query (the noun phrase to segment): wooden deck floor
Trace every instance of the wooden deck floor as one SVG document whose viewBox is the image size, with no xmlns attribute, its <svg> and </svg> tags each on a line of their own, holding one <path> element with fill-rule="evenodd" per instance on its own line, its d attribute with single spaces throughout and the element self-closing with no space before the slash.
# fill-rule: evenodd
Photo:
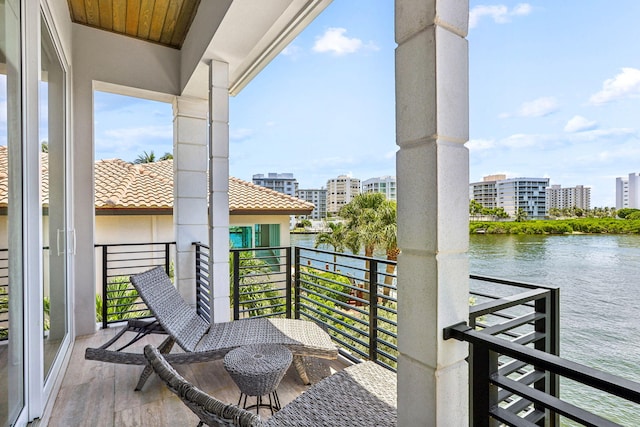
<svg viewBox="0 0 640 427">
<path fill-rule="evenodd" d="M 190 410 L 153 375 L 147 382 L 142 391 L 136 392 L 134 388 L 143 367 L 114 364 L 84 360 L 85 347 L 98 347 L 113 335 L 114 329 L 100 330 L 94 335 L 76 339 L 69 364 L 49 418 L 42 423 L 51 427 L 92 426 L 96 427 L 159 426 L 196 426 L 199 420 Z M 184 377 L 208 393 L 225 402 L 236 404 L 239 396 L 238 388 L 224 369 L 222 360 L 217 361 L 180 366 L 175 367 Z M 308 386 L 303 385 L 292 366 L 278 388 L 278 394 L 283 405 L 289 402 L 306 390 Z M 345 367 L 340 361 L 316 361 L 309 375 L 317 377 Z M 139 344 L 141 346 L 149 342 L 157 344 L 162 340 L 162 336 L 154 336 Z M 261 409 L 260 416 L 265 420 L 271 415 L 268 410 Z"/>
</svg>

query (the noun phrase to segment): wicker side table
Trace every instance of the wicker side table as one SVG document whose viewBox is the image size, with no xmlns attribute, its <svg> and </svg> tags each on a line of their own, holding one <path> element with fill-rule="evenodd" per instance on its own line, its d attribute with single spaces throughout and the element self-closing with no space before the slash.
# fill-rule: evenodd
<svg viewBox="0 0 640 427">
<path fill-rule="evenodd" d="M 244 395 L 244 402 L 243 407 L 247 409 L 256 408 L 256 414 L 261 407 L 268 407 L 272 414 L 281 408 L 276 389 L 284 376 L 292 361 L 292 352 L 284 346 L 276 344 L 253 344 L 236 348 L 225 355 L 224 360 L 224 367 L 241 391 L 238 407 Z M 247 407 L 247 396 L 256 396 L 256 404 Z M 268 396 L 270 404 L 262 403 L 262 396 Z"/>
</svg>

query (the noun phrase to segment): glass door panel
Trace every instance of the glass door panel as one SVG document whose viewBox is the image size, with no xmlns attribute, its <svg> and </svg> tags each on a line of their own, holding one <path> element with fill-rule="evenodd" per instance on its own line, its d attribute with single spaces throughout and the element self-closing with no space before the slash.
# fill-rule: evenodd
<svg viewBox="0 0 640 427">
<path fill-rule="evenodd" d="M 24 304 L 23 271 L 22 178 L 21 89 L 20 36 L 20 0 L 0 0 L 0 426 L 13 425 L 25 405 Z"/>
<path fill-rule="evenodd" d="M 46 380 L 68 332 L 68 320 L 66 269 L 67 241 L 66 243 L 65 161 L 65 73 L 57 54 L 51 37 L 43 19 L 41 47 L 41 75 L 39 93 L 40 132 L 41 154 L 41 184 L 42 192 L 43 266 L 44 354 L 44 375 Z"/>
</svg>

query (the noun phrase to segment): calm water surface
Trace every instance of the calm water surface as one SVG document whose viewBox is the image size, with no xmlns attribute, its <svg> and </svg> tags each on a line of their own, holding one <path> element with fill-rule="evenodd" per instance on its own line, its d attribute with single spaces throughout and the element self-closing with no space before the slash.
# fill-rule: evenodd
<svg viewBox="0 0 640 427">
<path fill-rule="evenodd" d="M 561 306 L 561 356 L 568 359 L 635 381 L 640 382 L 640 253 L 640 235 L 511 236 L 507 235 L 471 235 L 469 255 L 471 273 L 527 282 L 559 286 Z M 562 385 L 562 397 L 625 426 L 633 427 L 640 426 L 640 405 L 630 404 L 566 381 Z M 314 235 L 292 235 L 292 244 L 312 248 Z"/>
</svg>

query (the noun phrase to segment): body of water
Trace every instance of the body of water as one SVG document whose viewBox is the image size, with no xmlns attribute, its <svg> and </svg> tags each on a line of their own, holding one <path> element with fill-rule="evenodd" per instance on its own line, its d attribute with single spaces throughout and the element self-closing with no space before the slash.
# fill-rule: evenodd
<svg viewBox="0 0 640 427">
<path fill-rule="evenodd" d="M 640 235 L 574 235 L 552 236 L 508 235 L 471 235 L 469 253 L 470 273 L 560 287 L 561 350 L 563 357 L 640 383 L 640 258 Z M 566 381 L 562 383 L 562 397 L 625 426 L 640 426 L 640 407 Z M 313 247 L 315 235 L 291 235 L 292 245 Z"/>
</svg>

